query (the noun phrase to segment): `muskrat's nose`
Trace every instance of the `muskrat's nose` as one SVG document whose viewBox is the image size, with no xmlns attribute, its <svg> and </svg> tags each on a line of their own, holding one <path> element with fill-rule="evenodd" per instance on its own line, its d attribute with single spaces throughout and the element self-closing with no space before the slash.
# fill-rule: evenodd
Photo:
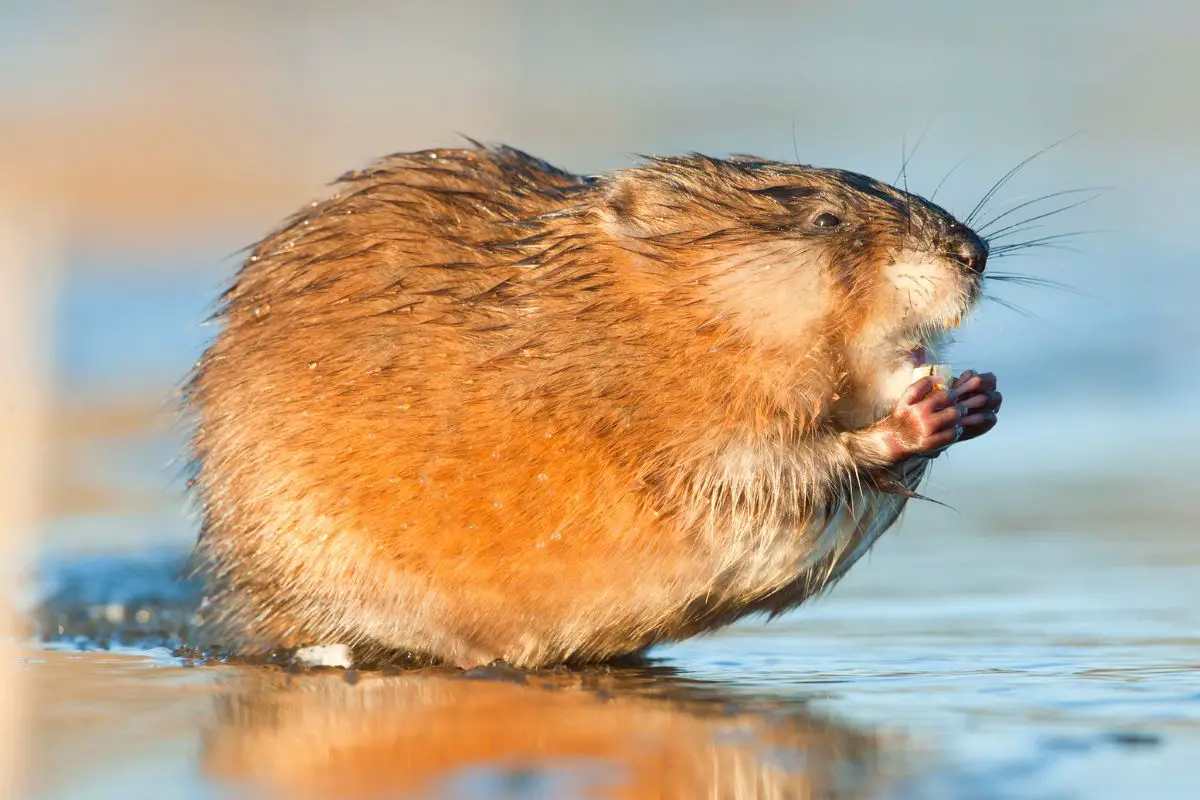
<svg viewBox="0 0 1200 800">
<path fill-rule="evenodd" d="M 962 264 L 969 270 L 977 274 L 983 272 L 988 254 L 988 249 L 985 243 L 967 226 L 954 222 L 948 229 L 944 245 L 947 255 Z"/>
</svg>

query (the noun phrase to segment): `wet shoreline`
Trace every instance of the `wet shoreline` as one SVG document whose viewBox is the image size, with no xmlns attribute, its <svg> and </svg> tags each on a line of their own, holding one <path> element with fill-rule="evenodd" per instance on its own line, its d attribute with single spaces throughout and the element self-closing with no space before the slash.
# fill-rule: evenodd
<svg viewBox="0 0 1200 800">
<path fill-rule="evenodd" d="M 175 648 L 187 642 L 198 586 L 173 582 L 184 557 L 179 550 L 63 562 L 46 574 L 49 601 L 36 618 L 53 643 L 27 648 L 27 657 L 58 665 L 62 678 L 38 674 L 50 668 L 30 662 L 28 675 L 44 692 L 63 680 L 108 696 L 102 716 L 116 729 L 135 724 L 141 712 L 104 688 L 116 664 L 135 695 L 145 673 L 172 685 L 198 687 L 159 735 L 173 746 L 161 767 L 194 777 L 196 796 L 223 796 L 255 786 L 268 793 L 340 786 L 344 797 L 404 789 L 415 797 L 462 797 L 674 796 L 649 777 L 666 769 L 678 786 L 718 787 L 722 797 L 826 796 L 887 798 L 994 797 L 1187 797 L 1186 787 L 1200 783 L 1200 638 L 1194 628 L 1191 577 L 1200 566 L 1187 512 L 1143 493 L 1110 500 L 1106 514 L 1087 498 L 998 484 L 992 497 L 978 497 L 955 512 L 929 505 L 917 507 L 835 591 L 770 624 L 746 622 L 708 636 L 653 650 L 645 667 L 521 673 L 499 667 L 466 674 L 453 670 L 303 670 L 279 658 L 269 666 L 232 665 Z M 35 703 L 35 721 L 50 737 L 69 736 L 71 711 L 54 694 Z M 125 759 L 134 771 L 158 769 L 147 755 L 117 748 L 102 764 L 113 771 Z M 39 757 L 52 762 L 66 752 L 56 744 Z M 724 784 L 732 775 L 755 776 L 749 783 Z M 1030 505 L 1020 508 L 1004 500 L 1022 495 Z M 421 736 L 434 719 L 439 733 Z"/>
</svg>

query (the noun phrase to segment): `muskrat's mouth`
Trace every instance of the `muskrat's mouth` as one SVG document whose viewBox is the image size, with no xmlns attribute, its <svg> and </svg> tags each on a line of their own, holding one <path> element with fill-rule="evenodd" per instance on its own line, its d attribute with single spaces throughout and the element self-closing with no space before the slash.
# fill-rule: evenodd
<svg viewBox="0 0 1200 800">
<path fill-rule="evenodd" d="M 945 319 L 942 323 L 942 330 L 928 331 L 915 338 L 915 342 L 905 350 L 904 359 L 914 368 L 926 365 L 934 354 L 944 342 L 950 330 L 960 327 L 962 320 L 962 315 Z"/>
</svg>

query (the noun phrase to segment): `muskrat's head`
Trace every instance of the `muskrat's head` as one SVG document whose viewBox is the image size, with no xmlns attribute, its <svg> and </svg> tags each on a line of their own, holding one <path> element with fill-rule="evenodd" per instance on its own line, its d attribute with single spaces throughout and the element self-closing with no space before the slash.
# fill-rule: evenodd
<svg viewBox="0 0 1200 800">
<path fill-rule="evenodd" d="M 840 170 L 790 165 L 744 157 L 724 160 L 692 156 L 657 160 L 609 179 L 600 214 L 603 226 L 624 248 L 647 255 L 648 270 L 674 293 L 691 291 L 687 301 L 703 317 L 724 319 L 751 340 L 766 347 L 806 350 L 819 343 L 840 353 L 848 389 L 865 412 L 887 406 L 911 381 L 912 368 L 928 360 L 979 298 L 988 249 L 982 238 L 941 208 L 921 198 L 862 175 Z"/>
</svg>

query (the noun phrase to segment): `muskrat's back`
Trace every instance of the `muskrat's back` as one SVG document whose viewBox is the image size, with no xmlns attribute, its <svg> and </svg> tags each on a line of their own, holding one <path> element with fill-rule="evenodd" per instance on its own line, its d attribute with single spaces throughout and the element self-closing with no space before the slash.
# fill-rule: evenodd
<svg viewBox="0 0 1200 800">
<path fill-rule="evenodd" d="M 745 308 L 764 288 L 736 277 L 783 248 L 778 232 L 762 225 L 718 225 L 723 212 L 759 220 L 792 198 L 764 190 L 766 163 L 702 159 L 655 162 L 662 183 L 579 178 L 507 148 L 400 154 L 342 178 L 338 194 L 305 210 L 256 247 L 223 299 L 223 330 L 196 368 L 188 393 L 197 424 L 193 443 L 204 525 L 198 549 L 213 579 L 213 617 L 244 646 L 338 642 L 393 647 L 463 664 L 502 658 L 520 666 L 608 658 L 723 624 L 751 611 L 786 609 L 837 577 L 896 517 L 904 497 L 863 481 L 834 413 L 856 368 L 841 346 L 871 313 L 854 305 L 855 280 L 779 276 L 757 322 Z M 892 472 L 903 486 L 916 486 L 925 462 L 911 459 Z M 735 211 L 721 210 L 722 181 L 738 181 Z M 680 191 L 695 208 L 673 207 L 671 191 Z"/>
</svg>

